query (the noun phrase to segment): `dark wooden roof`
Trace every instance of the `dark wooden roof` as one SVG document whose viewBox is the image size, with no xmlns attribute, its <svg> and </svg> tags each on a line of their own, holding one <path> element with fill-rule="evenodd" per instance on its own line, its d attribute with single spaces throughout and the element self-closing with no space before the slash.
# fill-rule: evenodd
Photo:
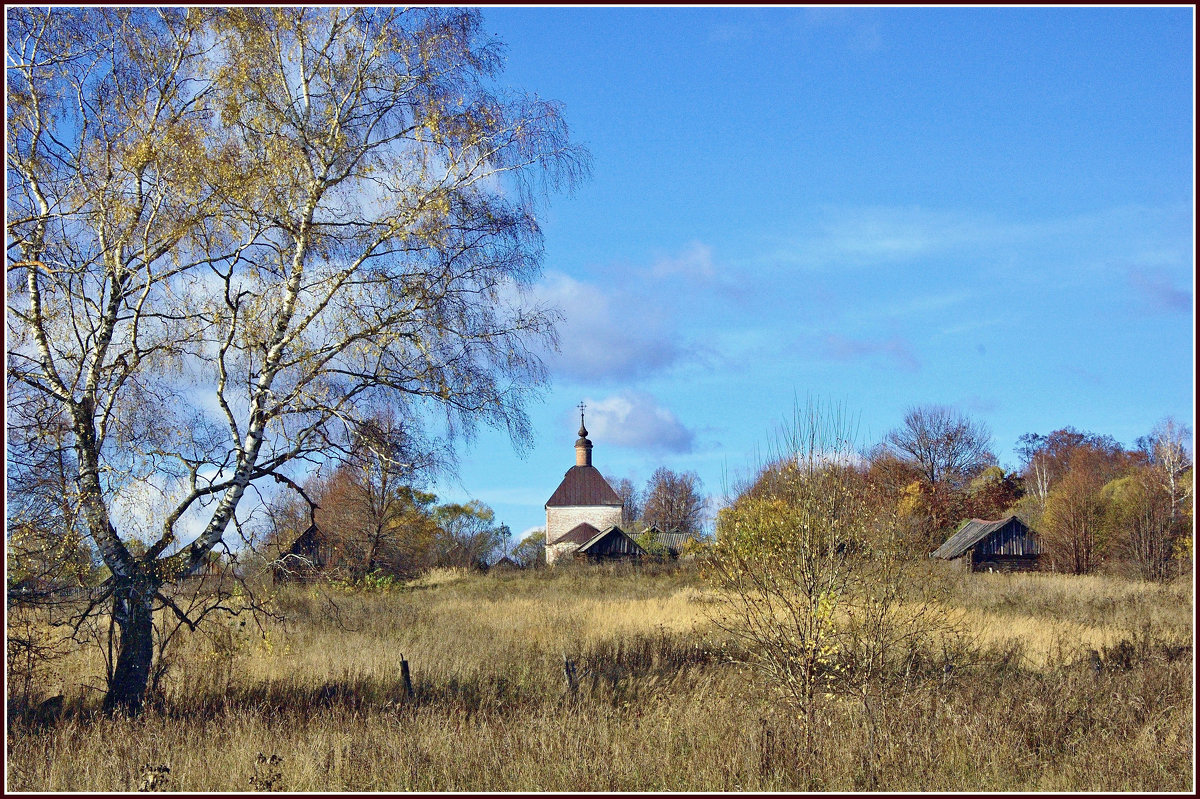
<svg viewBox="0 0 1200 799">
<path fill-rule="evenodd" d="M 700 540 L 700 534 L 683 532 L 677 530 L 663 531 L 654 525 L 649 525 L 643 529 L 643 534 L 652 533 L 656 542 L 664 546 L 674 556 L 678 556 L 689 539 Z"/>
<path fill-rule="evenodd" d="M 552 544 L 571 543 L 582 545 L 594 537 L 600 532 L 596 527 L 588 523 L 584 522 L 576 526 L 570 530 L 560 538 L 555 540 Z"/>
<path fill-rule="evenodd" d="M 578 548 L 576 552 L 580 554 L 586 553 L 594 547 L 599 547 L 602 543 L 614 537 L 619 537 L 626 540 L 624 548 L 639 554 L 645 554 L 643 549 L 623 530 L 619 526 L 613 525 L 598 532 Z"/>
<path fill-rule="evenodd" d="M 324 543 L 324 538 L 319 529 L 315 525 L 311 525 L 294 541 L 286 554 L 307 556 L 317 552 L 320 545 Z"/>
<path fill-rule="evenodd" d="M 622 501 L 618 494 L 611 488 L 601 473 L 594 466 L 573 466 L 566 473 L 563 480 L 547 502 L 545 507 L 589 505 L 622 505 Z"/>
<path fill-rule="evenodd" d="M 678 553 L 689 539 L 698 539 L 697 535 L 691 533 L 676 531 L 660 531 L 652 527 L 655 531 L 656 540 L 673 552 Z"/>
<path fill-rule="evenodd" d="M 977 544 L 991 534 L 1004 528 L 1009 522 L 1014 521 L 1023 528 L 1028 529 L 1014 514 L 1000 520 L 987 520 L 973 519 L 967 522 L 936 550 L 932 553 L 931 557 L 950 559 L 960 557 Z"/>
</svg>

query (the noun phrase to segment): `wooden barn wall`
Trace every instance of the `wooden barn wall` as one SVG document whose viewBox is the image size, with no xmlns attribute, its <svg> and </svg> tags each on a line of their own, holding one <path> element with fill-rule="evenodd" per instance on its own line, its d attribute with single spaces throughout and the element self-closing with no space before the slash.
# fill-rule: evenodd
<svg viewBox="0 0 1200 799">
<path fill-rule="evenodd" d="M 980 542 L 975 548 L 978 558 L 994 558 L 998 556 L 1034 556 L 1042 554 L 1040 544 L 1036 535 L 1014 520 Z"/>
<path fill-rule="evenodd" d="M 1040 556 L 1036 555 L 1008 555 L 978 556 L 971 564 L 971 570 L 976 571 L 999 571 L 1003 572 L 1020 571 L 1036 571 L 1041 569 Z"/>
<path fill-rule="evenodd" d="M 615 534 L 611 534 L 589 548 L 587 552 L 583 554 L 590 558 L 621 557 L 636 556 L 641 554 L 640 548 L 627 536 Z"/>
</svg>

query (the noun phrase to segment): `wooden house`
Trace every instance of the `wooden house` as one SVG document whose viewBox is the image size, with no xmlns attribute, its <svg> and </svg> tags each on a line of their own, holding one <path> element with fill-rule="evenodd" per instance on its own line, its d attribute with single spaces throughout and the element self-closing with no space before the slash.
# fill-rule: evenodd
<svg viewBox="0 0 1200 799">
<path fill-rule="evenodd" d="M 645 529 L 644 533 L 653 533 L 653 541 L 662 545 L 666 551 L 666 555 L 672 559 L 678 558 L 690 541 L 699 541 L 699 537 L 695 534 L 674 530 L 663 532 L 655 526 L 651 525 Z"/>
<path fill-rule="evenodd" d="M 930 556 L 961 564 L 962 568 L 974 571 L 1006 571 L 1037 570 L 1042 552 L 1041 542 L 1038 535 L 1013 514 L 1000 520 L 972 519 L 965 523 Z"/>
<path fill-rule="evenodd" d="M 521 564 L 515 561 L 506 554 L 489 566 L 489 571 L 493 570 L 502 572 L 513 571 L 518 571 L 524 568 Z"/>
<path fill-rule="evenodd" d="M 556 540 L 555 544 L 559 549 L 559 558 L 570 556 L 577 560 L 599 561 L 643 556 L 646 552 L 628 534 L 617 525 L 610 525 L 601 530 L 588 523 L 584 522 L 577 525 Z"/>
<path fill-rule="evenodd" d="M 273 582 L 278 582 L 311 580 L 319 576 L 330 560 L 331 549 L 316 526 L 309 526 L 292 544 L 287 552 L 281 555 L 274 565 L 273 572 Z"/>
<path fill-rule="evenodd" d="M 594 534 L 586 540 L 572 553 L 576 559 L 592 561 L 638 558 L 646 554 L 643 548 L 618 526 L 612 525 Z M 590 525 L 581 525 L 578 527 L 590 527 Z"/>
</svg>

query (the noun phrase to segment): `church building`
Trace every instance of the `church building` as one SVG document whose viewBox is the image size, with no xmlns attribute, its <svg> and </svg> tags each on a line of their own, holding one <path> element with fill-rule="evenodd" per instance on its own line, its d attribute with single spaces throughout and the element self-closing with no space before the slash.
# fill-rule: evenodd
<svg viewBox="0 0 1200 799">
<path fill-rule="evenodd" d="M 634 557 L 643 554 L 641 549 L 619 526 L 622 520 L 622 500 L 592 463 L 592 444 L 588 438 L 581 408 L 581 424 L 575 444 L 576 462 L 566 473 L 563 479 L 546 504 L 546 561 L 549 566 L 564 558 L 581 557 L 597 558 Z"/>
</svg>

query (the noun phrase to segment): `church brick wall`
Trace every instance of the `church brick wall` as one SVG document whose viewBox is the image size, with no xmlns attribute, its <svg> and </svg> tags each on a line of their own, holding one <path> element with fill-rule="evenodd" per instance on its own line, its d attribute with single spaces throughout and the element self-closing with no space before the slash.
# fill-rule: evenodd
<svg viewBox="0 0 1200 799">
<path fill-rule="evenodd" d="M 588 505 L 590 506 L 556 506 L 547 508 L 546 549 L 547 564 L 551 564 L 565 551 L 573 551 L 579 544 L 571 544 L 556 548 L 553 544 L 561 537 L 578 525 L 585 522 L 601 530 L 613 525 L 621 525 L 622 506 Z"/>
<path fill-rule="evenodd" d="M 571 554 L 578 549 L 578 545 L 571 543 L 566 543 L 562 544 L 552 545 L 547 546 L 545 552 L 547 565 L 553 565 L 560 560 L 569 560 Z"/>
</svg>

